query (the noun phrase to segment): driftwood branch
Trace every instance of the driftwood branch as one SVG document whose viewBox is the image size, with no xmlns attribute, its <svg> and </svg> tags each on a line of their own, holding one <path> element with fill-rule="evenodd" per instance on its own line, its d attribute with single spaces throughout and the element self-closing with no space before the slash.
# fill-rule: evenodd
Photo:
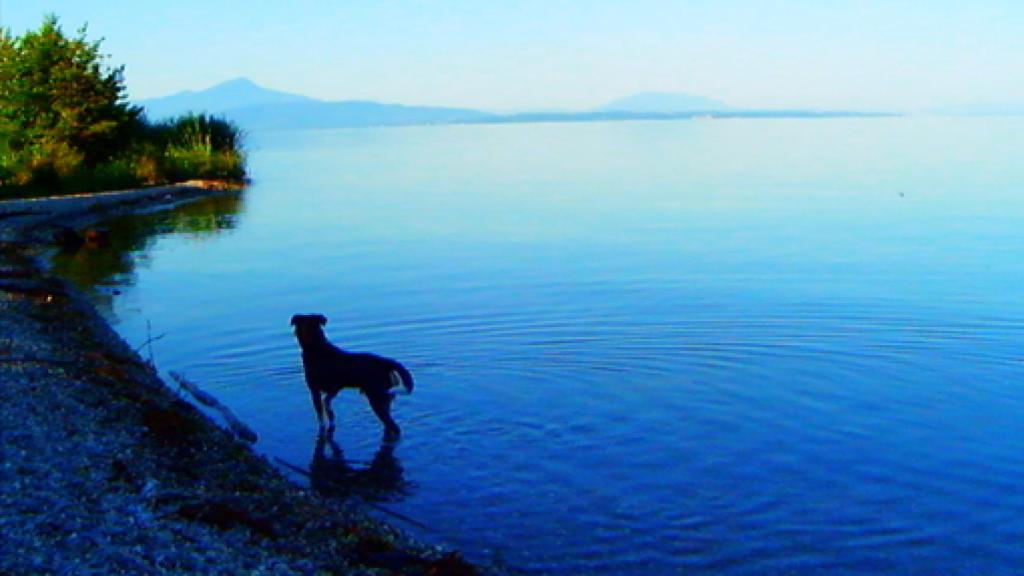
<svg viewBox="0 0 1024 576">
<path fill-rule="evenodd" d="M 157 336 L 149 338 L 137 347 L 134 351 L 137 354 L 144 348 L 152 343 L 160 340 L 167 336 L 167 333 L 163 333 Z"/>
<path fill-rule="evenodd" d="M 254 431 L 240 420 L 230 409 L 210 394 L 202 390 L 194 383 L 185 378 L 182 374 L 175 372 L 170 372 L 170 376 L 183 388 L 189 392 L 198 402 L 215 410 L 221 414 L 231 431 L 239 438 L 250 443 L 255 443 L 258 437 Z"/>
</svg>

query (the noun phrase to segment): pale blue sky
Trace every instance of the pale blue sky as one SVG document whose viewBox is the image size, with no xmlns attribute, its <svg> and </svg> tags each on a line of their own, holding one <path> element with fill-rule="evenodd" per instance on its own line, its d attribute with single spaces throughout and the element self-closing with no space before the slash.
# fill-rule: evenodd
<svg viewBox="0 0 1024 576">
<path fill-rule="evenodd" d="M 655 0 L 563 2 L 559 0 L 331 2 L 324 1 L 184 0 L 166 1 L 0 0 L 2 23 L 16 33 L 38 26 L 44 12 L 58 13 L 67 31 L 88 22 L 91 37 L 105 37 L 104 50 L 125 66 L 131 95 L 142 98 L 202 87 L 243 75 L 263 85 L 326 99 L 371 99 L 393 102 L 480 107 L 495 110 L 585 108 L 640 91 L 680 91 L 717 98 L 737 106 L 914 110 L 972 102 L 1024 102 L 1024 3 L 1019 0 L 759 1 L 753 0 L 683 1 Z"/>
</svg>

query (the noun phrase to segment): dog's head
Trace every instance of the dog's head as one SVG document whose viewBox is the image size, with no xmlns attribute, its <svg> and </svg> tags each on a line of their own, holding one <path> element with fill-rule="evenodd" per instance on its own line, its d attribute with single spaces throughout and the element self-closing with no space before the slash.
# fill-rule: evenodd
<svg viewBox="0 0 1024 576">
<path fill-rule="evenodd" d="M 324 315 L 318 314 L 295 314 L 291 319 L 291 325 L 294 326 L 296 336 L 301 346 L 323 341 L 325 338 L 322 327 L 327 323 L 327 319 Z"/>
</svg>

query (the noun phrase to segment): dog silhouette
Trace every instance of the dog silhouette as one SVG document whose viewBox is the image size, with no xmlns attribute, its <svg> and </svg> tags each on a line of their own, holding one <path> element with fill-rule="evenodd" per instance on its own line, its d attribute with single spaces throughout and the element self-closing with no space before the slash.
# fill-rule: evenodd
<svg viewBox="0 0 1024 576">
<path fill-rule="evenodd" d="M 302 352 L 302 359 L 306 382 L 309 389 L 319 425 L 323 429 L 325 413 L 330 427 L 334 428 L 335 416 L 330 404 L 341 389 L 348 388 L 359 389 L 366 397 L 372 409 L 384 426 L 385 439 L 398 439 L 402 431 L 390 414 L 390 410 L 395 394 L 391 389 L 400 385 L 410 394 L 413 390 L 414 385 L 412 376 L 404 366 L 395 360 L 368 353 L 355 353 L 346 351 L 330 343 L 324 334 L 323 327 L 328 321 L 322 314 L 296 314 L 290 319 Z"/>
</svg>

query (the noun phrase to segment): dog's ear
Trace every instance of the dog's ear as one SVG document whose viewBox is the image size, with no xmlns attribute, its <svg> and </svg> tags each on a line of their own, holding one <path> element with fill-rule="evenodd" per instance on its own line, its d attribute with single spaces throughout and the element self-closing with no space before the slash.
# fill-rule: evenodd
<svg viewBox="0 0 1024 576">
<path fill-rule="evenodd" d="M 300 317 L 300 315 L 296 314 L 291 317 L 290 324 L 292 326 L 296 326 Z"/>
<path fill-rule="evenodd" d="M 327 322 L 327 318 L 323 315 L 318 313 L 315 317 L 320 325 L 322 326 L 326 324 Z"/>
</svg>

